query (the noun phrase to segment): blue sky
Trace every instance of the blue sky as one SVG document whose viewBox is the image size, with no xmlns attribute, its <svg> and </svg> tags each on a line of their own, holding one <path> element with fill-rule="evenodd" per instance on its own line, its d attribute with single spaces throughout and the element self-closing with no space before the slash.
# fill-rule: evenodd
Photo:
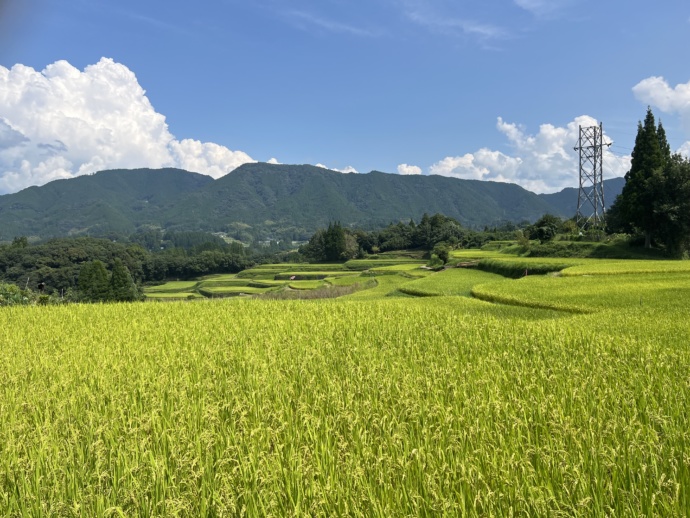
<svg viewBox="0 0 690 518">
<path fill-rule="evenodd" d="M 614 142 L 604 164 L 606 177 L 621 176 L 627 168 L 637 124 L 649 104 L 664 123 L 672 148 L 690 155 L 690 3 L 686 1 L 595 0 L 243 0 L 202 1 L 0 0 L 0 195 L 31 185 L 114 167 L 181 167 L 219 177 L 247 160 L 318 164 L 344 171 L 431 174 L 514 182 L 541 193 L 577 185 L 577 126 L 603 122 L 607 139 Z"/>
</svg>

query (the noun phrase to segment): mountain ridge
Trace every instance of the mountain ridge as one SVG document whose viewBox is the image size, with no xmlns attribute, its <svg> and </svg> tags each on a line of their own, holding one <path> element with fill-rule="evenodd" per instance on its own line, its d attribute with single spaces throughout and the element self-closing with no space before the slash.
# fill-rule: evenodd
<svg viewBox="0 0 690 518">
<path fill-rule="evenodd" d="M 577 200 L 577 190 L 537 195 L 515 184 L 475 180 L 466 180 L 441 176 L 401 175 L 373 171 L 366 174 L 346 174 L 309 165 L 246 164 L 215 180 L 208 176 L 177 169 L 109 170 L 65 180 L 57 180 L 40 187 L 30 187 L 19 192 L 0 196 L 0 241 L 23 235 L 43 238 L 70 235 L 93 235 L 126 234 L 148 229 L 223 231 L 248 238 L 277 234 L 284 238 L 302 239 L 332 221 L 340 221 L 344 226 L 372 229 L 397 221 L 418 220 L 423 213 L 441 213 L 456 219 L 466 226 L 476 228 L 508 221 L 533 221 L 548 212 L 564 217 L 574 216 Z M 608 189 L 613 193 L 619 186 Z"/>
<path fill-rule="evenodd" d="M 577 211 L 578 187 L 567 187 L 558 192 L 554 193 L 539 194 L 539 196 L 550 204 L 562 208 L 563 212 L 574 215 Z M 603 181 L 603 190 L 605 206 L 608 209 L 615 200 L 616 196 L 621 192 L 625 182 L 624 176 L 608 179 Z M 588 209 L 584 205 L 583 210 Z"/>
</svg>

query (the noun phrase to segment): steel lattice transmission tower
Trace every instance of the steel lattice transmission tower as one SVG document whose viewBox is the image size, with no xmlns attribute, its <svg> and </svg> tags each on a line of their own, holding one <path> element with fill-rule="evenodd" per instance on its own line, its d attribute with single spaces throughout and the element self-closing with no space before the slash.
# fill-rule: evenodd
<svg viewBox="0 0 690 518">
<path fill-rule="evenodd" d="M 599 126 L 579 127 L 579 145 L 573 149 L 579 152 L 579 185 L 576 221 L 578 228 L 582 230 L 588 227 L 602 228 L 604 224 L 605 208 L 603 186 L 603 147 L 612 145 L 603 143 L 603 128 L 601 122 Z M 591 214 L 588 213 L 591 208 Z"/>
</svg>

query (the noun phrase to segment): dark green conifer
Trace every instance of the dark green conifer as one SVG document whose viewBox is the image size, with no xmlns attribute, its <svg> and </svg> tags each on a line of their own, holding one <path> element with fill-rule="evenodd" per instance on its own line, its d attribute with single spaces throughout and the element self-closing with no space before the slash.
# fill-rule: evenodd
<svg viewBox="0 0 690 518">
<path fill-rule="evenodd" d="M 638 123 L 638 129 L 632 154 L 631 168 L 625 176 L 626 182 L 620 195 L 616 201 L 613 211 L 618 219 L 623 222 L 628 231 L 638 229 L 645 235 L 645 248 L 650 247 L 656 225 L 654 209 L 654 202 L 658 195 L 659 185 L 658 179 L 655 174 L 663 168 L 665 157 L 661 149 L 662 141 L 659 136 L 652 111 L 648 108 L 644 123 Z M 666 141 L 664 132 L 662 142 Z"/>
<path fill-rule="evenodd" d="M 671 156 L 671 149 L 667 139 L 665 130 L 660 120 L 657 129 L 657 135 L 659 143 L 659 147 L 662 155 L 662 160 L 665 166 L 670 160 Z"/>
<path fill-rule="evenodd" d="M 325 259 L 328 261 L 338 261 L 343 259 L 346 251 L 347 243 L 344 229 L 342 227 L 338 221 L 334 223 L 330 223 L 324 235 L 324 247 Z"/>
<path fill-rule="evenodd" d="M 132 301 L 138 299 L 138 291 L 136 286 L 127 267 L 124 264 L 121 259 L 116 258 L 114 263 L 110 280 L 110 294 L 111 300 L 118 301 Z"/>
<path fill-rule="evenodd" d="M 80 270 L 78 281 L 78 286 L 82 295 L 86 300 L 94 302 L 104 302 L 110 299 L 110 281 L 108 272 L 103 263 L 98 260 L 94 260 L 83 264 Z"/>
</svg>

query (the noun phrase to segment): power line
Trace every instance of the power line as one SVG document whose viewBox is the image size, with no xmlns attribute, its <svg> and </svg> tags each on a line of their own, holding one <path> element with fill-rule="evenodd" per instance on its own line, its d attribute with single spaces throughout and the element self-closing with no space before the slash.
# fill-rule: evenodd
<svg viewBox="0 0 690 518">
<path fill-rule="evenodd" d="M 626 173 L 629 167 L 621 161 L 617 159 L 617 164 L 610 159 L 604 156 L 604 167 L 607 172 L 606 179 L 609 179 L 622 176 Z M 620 174 L 612 174 L 613 171 L 618 171 Z"/>
</svg>

